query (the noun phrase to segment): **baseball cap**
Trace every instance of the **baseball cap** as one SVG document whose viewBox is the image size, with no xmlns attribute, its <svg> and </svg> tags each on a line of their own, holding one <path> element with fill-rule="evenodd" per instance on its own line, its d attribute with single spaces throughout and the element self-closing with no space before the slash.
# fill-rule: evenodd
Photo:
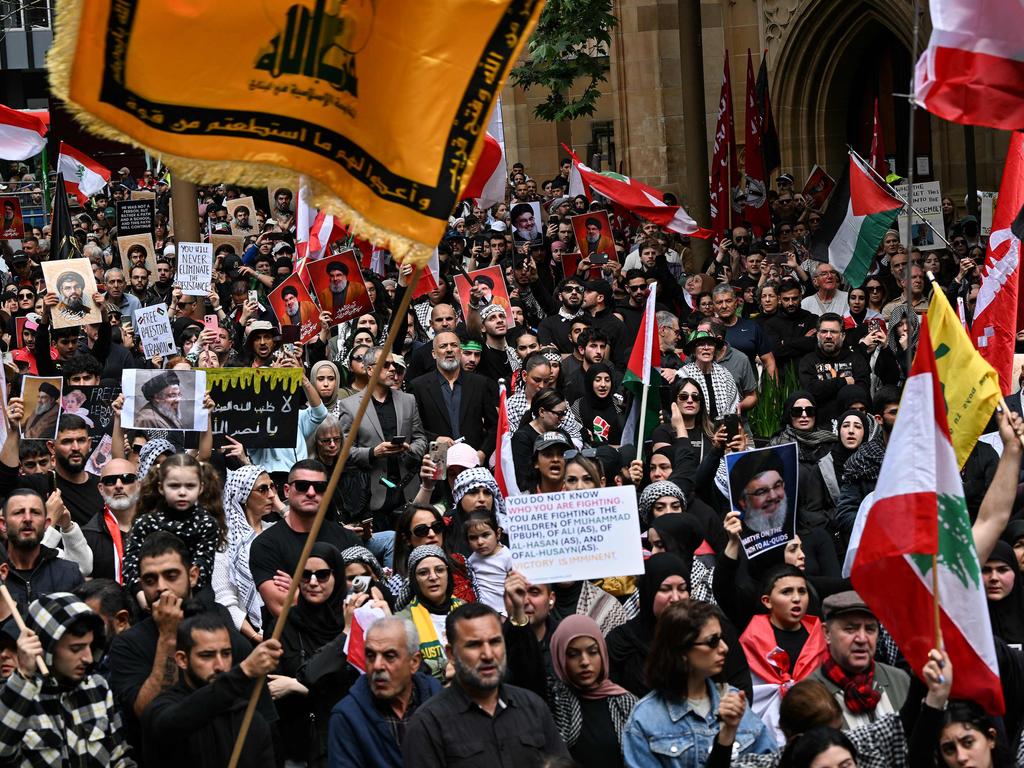
<svg viewBox="0 0 1024 768">
<path fill-rule="evenodd" d="M 454 466 L 466 468 L 474 468 L 480 466 L 480 462 L 476 450 L 469 445 L 463 442 L 453 444 L 448 448 L 446 456 L 447 464 L 450 467 Z"/>
<path fill-rule="evenodd" d="M 543 433 L 536 441 L 533 448 L 533 453 L 535 454 L 554 446 L 561 445 L 567 449 L 572 447 L 572 443 L 560 432 L 552 431 Z"/>
</svg>

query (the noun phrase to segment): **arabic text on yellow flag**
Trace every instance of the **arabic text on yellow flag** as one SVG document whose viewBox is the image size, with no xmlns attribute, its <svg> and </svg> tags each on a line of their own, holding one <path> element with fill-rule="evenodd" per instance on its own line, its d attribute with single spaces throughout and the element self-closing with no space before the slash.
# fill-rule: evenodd
<svg viewBox="0 0 1024 768">
<path fill-rule="evenodd" d="M 298 173 L 311 179 L 314 204 L 341 217 L 359 235 L 414 263 L 425 263 L 439 239 L 478 158 L 495 99 L 538 18 L 544 0 L 216 0 L 62 0 L 58 5 L 57 35 L 48 60 L 51 88 L 92 132 L 159 152 L 176 174 L 204 183 L 226 181 L 250 186 L 291 185 Z"/>
<path fill-rule="evenodd" d="M 935 354 L 937 368 L 946 403 L 951 440 L 956 454 L 959 466 L 963 466 L 1001 399 L 1001 392 L 997 373 L 978 353 L 940 287 L 934 286 L 928 313 L 928 328 Z"/>
</svg>

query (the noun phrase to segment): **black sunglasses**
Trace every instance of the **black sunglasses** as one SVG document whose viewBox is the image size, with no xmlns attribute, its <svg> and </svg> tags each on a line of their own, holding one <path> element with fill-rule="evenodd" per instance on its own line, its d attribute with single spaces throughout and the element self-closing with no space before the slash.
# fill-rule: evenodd
<svg viewBox="0 0 1024 768">
<path fill-rule="evenodd" d="M 305 583 L 309 583 L 315 577 L 318 582 L 323 582 L 329 579 L 333 574 L 333 570 L 329 568 L 323 568 L 325 569 L 303 570 L 301 579 Z"/>
<path fill-rule="evenodd" d="M 139 453 L 145 445 L 145 443 L 141 443 L 137 444 L 131 444 L 131 451 L 134 453 Z"/>
<path fill-rule="evenodd" d="M 816 412 L 816 408 L 813 406 L 809 406 L 803 407 L 795 406 L 790 409 L 790 416 L 793 418 L 797 418 L 803 416 L 814 416 Z"/>
<path fill-rule="evenodd" d="M 565 460 L 571 460 L 579 456 L 589 459 L 597 458 L 597 450 L 594 448 L 585 448 L 581 450 L 572 449 L 565 451 L 564 456 Z"/>
<path fill-rule="evenodd" d="M 315 492 L 319 495 L 323 494 L 326 490 L 328 485 L 327 481 L 293 480 L 290 485 L 299 493 L 304 494 L 308 492 L 310 488 L 313 488 Z"/>
<path fill-rule="evenodd" d="M 698 403 L 702 401 L 702 394 L 697 392 L 692 393 L 684 391 L 681 391 L 677 396 L 677 401 L 686 402 L 691 400 Z"/>
<path fill-rule="evenodd" d="M 437 534 L 443 533 L 445 529 L 445 525 L 443 521 L 436 521 L 431 524 L 420 524 L 411 529 L 411 533 L 418 538 L 424 538 L 432 531 Z"/>
<path fill-rule="evenodd" d="M 125 485 L 129 485 L 135 483 L 138 479 L 136 473 L 126 473 L 124 474 L 118 474 L 101 477 L 99 482 L 108 487 L 112 487 L 116 485 L 118 481 Z"/>
<path fill-rule="evenodd" d="M 691 645 L 698 646 L 705 646 L 710 649 L 715 649 L 720 645 L 723 640 L 722 634 L 714 634 L 703 640 L 695 641 Z"/>
</svg>

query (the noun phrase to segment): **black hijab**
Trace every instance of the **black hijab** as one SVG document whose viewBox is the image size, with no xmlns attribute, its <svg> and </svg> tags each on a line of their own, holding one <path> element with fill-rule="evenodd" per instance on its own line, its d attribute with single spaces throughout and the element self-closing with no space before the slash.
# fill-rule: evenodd
<svg viewBox="0 0 1024 768">
<path fill-rule="evenodd" d="M 849 449 L 842 444 L 841 435 L 831 452 L 835 470 L 836 478 L 842 478 L 847 459 L 861 447 Z M 842 412 L 838 418 L 837 427 L 840 432 L 843 424 L 850 415 L 859 418 L 864 428 L 864 437 L 860 445 L 868 441 L 871 433 L 871 422 L 867 414 L 856 409 L 849 409 Z"/>
<path fill-rule="evenodd" d="M 1021 574 L 1016 557 L 1011 545 L 1004 541 L 998 541 L 989 556 L 988 560 L 1004 563 L 1013 570 L 1015 581 L 1014 586 L 1010 593 L 1001 600 L 995 601 L 989 600 L 988 604 L 993 634 L 1009 644 L 1024 643 L 1024 591 L 1021 587 Z"/>
<path fill-rule="evenodd" d="M 590 444 L 605 443 L 617 445 L 621 442 L 623 421 L 615 406 L 614 397 L 614 385 L 615 379 L 612 369 L 607 363 L 594 363 L 584 374 L 584 393 L 580 401 L 580 413 L 584 439 Z M 607 374 L 613 383 L 608 396 L 601 398 L 594 393 L 593 386 L 596 376 L 601 373 Z M 595 431 L 595 422 L 598 418 L 608 425 L 603 435 L 601 430 L 604 426 L 601 422 Z"/>
<path fill-rule="evenodd" d="M 680 514 L 675 513 L 662 515 L 652 520 L 650 527 L 658 532 L 668 553 L 676 556 L 685 562 L 692 562 L 696 552 L 700 547 L 705 538 L 703 528 L 700 522 L 691 515 L 685 512 Z"/>
<path fill-rule="evenodd" d="M 653 611 L 653 602 L 658 591 L 663 582 L 669 577 L 675 575 L 682 576 L 689 587 L 691 565 L 678 556 L 667 552 L 653 555 L 645 561 L 645 570 L 644 575 L 640 577 L 638 586 L 639 592 L 639 617 L 642 631 L 650 642 L 653 638 L 656 622 L 656 618 Z"/>
<path fill-rule="evenodd" d="M 307 601 L 300 591 L 298 601 L 290 613 L 288 625 L 298 631 L 304 640 L 308 640 L 316 647 L 321 647 L 337 638 L 344 630 L 344 621 L 343 608 L 347 586 L 344 564 L 339 550 L 332 545 L 324 542 L 317 542 L 312 548 L 310 556 L 323 559 L 334 572 L 334 586 L 331 593 L 325 602 L 315 605 Z"/>
</svg>

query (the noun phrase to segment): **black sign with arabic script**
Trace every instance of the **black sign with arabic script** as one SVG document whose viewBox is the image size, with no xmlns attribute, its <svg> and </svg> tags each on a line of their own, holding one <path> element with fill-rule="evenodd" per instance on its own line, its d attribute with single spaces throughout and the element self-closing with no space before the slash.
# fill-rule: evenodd
<svg viewBox="0 0 1024 768">
<path fill-rule="evenodd" d="M 211 417 L 213 421 L 213 432 L 228 435 L 241 442 L 248 448 L 294 448 L 297 442 L 299 409 L 307 403 L 301 389 L 302 371 L 297 368 L 227 368 L 207 370 L 207 385 L 216 407 Z"/>
</svg>

